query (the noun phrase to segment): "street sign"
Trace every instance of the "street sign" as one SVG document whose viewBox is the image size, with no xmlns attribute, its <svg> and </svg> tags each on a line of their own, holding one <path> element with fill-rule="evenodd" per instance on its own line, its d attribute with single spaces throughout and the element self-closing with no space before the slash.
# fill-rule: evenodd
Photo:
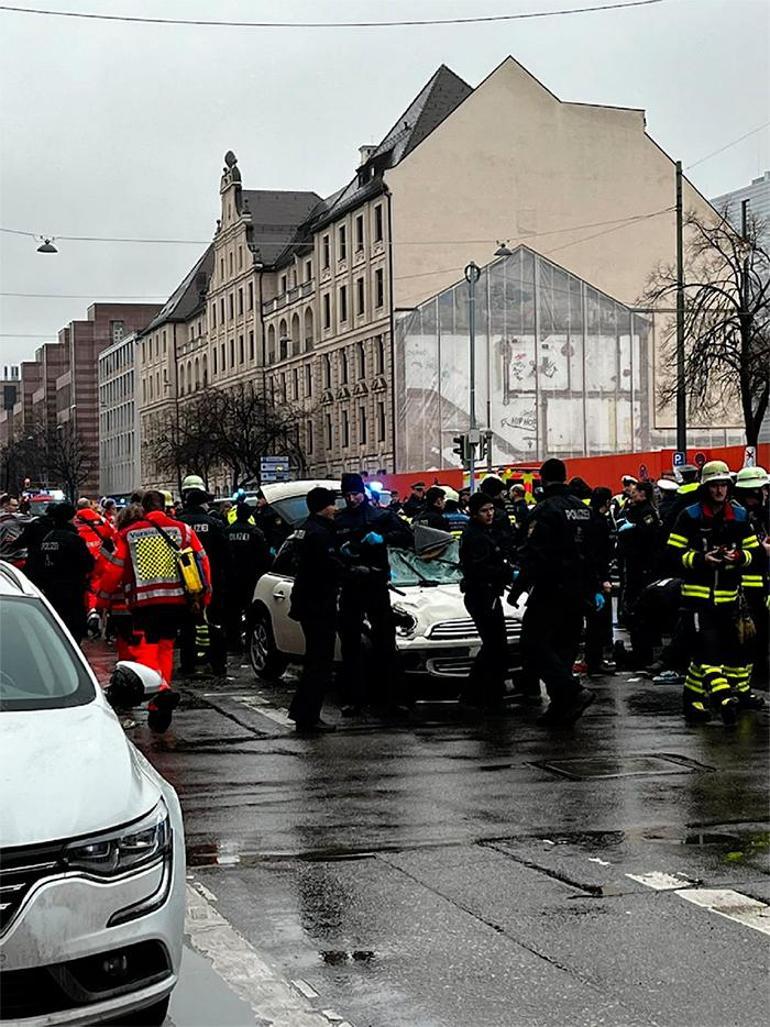
<svg viewBox="0 0 770 1027">
<path fill-rule="evenodd" d="M 684 466 L 686 462 L 686 453 L 683 451 L 675 451 L 673 455 L 672 466 L 676 468 Z"/>
<path fill-rule="evenodd" d="M 753 446 L 745 446 L 743 466 L 746 467 L 752 467 L 756 466 L 756 448 Z"/>
<path fill-rule="evenodd" d="M 262 483 L 269 483 L 289 480 L 290 476 L 290 465 L 288 456 L 282 456 L 273 455 L 262 457 L 260 463 L 260 477 Z"/>
</svg>

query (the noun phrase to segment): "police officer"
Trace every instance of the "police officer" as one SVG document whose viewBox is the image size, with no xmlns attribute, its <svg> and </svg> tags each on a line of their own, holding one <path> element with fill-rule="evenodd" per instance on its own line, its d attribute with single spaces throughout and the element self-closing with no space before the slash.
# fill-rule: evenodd
<svg viewBox="0 0 770 1027">
<path fill-rule="evenodd" d="M 80 643 L 86 632 L 86 606 L 85 599 L 89 584 L 90 575 L 94 565 L 94 559 L 74 525 L 75 507 L 64 501 L 53 506 L 48 514 L 54 528 L 46 535 L 41 544 L 39 569 L 36 578 L 44 593 L 65 624 L 75 640 Z"/>
<path fill-rule="evenodd" d="M 411 484 L 411 494 L 403 505 L 403 512 L 406 517 L 410 519 L 415 519 L 423 510 L 425 506 L 425 495 L 426 487 L 424 481 L 419 481 Z"/>
<path fill-rule="evenodd" d="M 605 601 L 599 610 L 595 608 L 587 610 L 584 654 L 588 677 L 600 676 L 615 669 L 613 664 L 605 659 L 605 652 L 611 650 L 613 641 L 610 568 L 613 552 L 609 511 L 612 496 L 611 489 L 599 486 L 593 489 L 589 505 L 591 514 L 590 529 L 590 558 Z"/>
<path fill-rule="evenodd" d="M 413 540 L 411 529 L 401 518 L 387 509 L 378 509 L 368 501 L 362 476 L 346 472 L 341 479 L 341 490 L 347 506 L 336 514 L 338 548 L 343 565 L 339 630 L 342 653 L 342 674 L 347 703 L 343 713 L 359 714 L 370 695 L 386 714 L 397 712 L 397 699 L 395 628 L 388 587 L 390 572 L 388 545 L 412 548 Z M 362 641 L 364 617 L 368 620 L 371 633 L 371 664 L 365 671 L 362 661 Z"/>
<path fill-rule="evenodd" d="M 517 541 L 505 501 L 505 484 L 501 479 L 495 476 L 488 476 L 480 484 L 479 491 L 490 499 L 494 508 L 492 531 L 500 548 L 508 558 L 513 558 Z"/>
<path fill-rule="evenodd" d="M 268 502 L 261 488 L 256 494 L 256 504 L 252 512 L 252 516 L 255 524 L 262 532 L 272 556 L 274 556 L 289 533 L 285 523 Z"/>
<path fill-rule="evenodd" d="M 761 547 L 744 508 L 728 499 L 731 477 L 727 464 L 715 459 L 704 464 L 696 501 L 681 512 L 666 544 L 679 566 L 683 580 L 681 594 L 691 633 L 691 657 L 684 684 L 683 705 L 686 719 L 695 722 L 709 719 L 712 712 L 718 712 L 725 724 L 733 724 L 740 708 L 760 708 L 764 701 L 750 690 L 751 658 L 749 649 L 741 635 L 739 596 L 742 575 L 757 565 L 756 557 Z"/>
<path fill-rule="evenodd" d="M 425 507 L 414 519 L 415 524 L 421 524 L 444 531 L 450 531 L 450 524 L 444 513 L 446 494 L 444 490 L 438 486 L 430 486 L 425 495 Z"/>
<path fill-rule="evenodd" d="M 660 526 L 660 521 L 652 500 L 652 483 L 648 481 L 637 481 L 631 488 L 623 519 L 618 528 L 618 552 L 623 564 L 623 591 L 622 598 L 625 619 L 629 626 L 633 662 L 635 667 L 645 667 L 653 662 L 653 637 L 643 621 L 637 614 L 636 605 L 640 595 L 653 578 Z"/>
<path fill-rule="evenodd" d="M 337 610 L 341 565 L 336 546 L 335 493 L 322 487 L 310 489 L 306 499 L 309 517 L 295 534 L 297 541 L 297 569 L 293 586 L 289 616 L 300 623 L 305 637 L 305 654 L 301 678 L 289 708 L 289 717 L 294 720 L 298 733 L 319 733 L 334 730 L 334 726 L 322 721 L 320 715 L 325 693 L 331 681 L 337 632 Z"/>
<path fill-rule="evenodd" d="M 585 613 L 604 606 L 605 599 L 600 590 L 600 583 L 590 557 L 590 534 L 591 512 L 589 507 L 568 492 L 565 464 L 557 459 L 549 459 L 541 466 L 540 475 L 543 486 L 543 497 L 530 514 L 526 541 L 519 551 L 520 575 L 515 586 L 518 590 L 531 589 L 522 625 L 522 650 L 526 677 L 544 680 L 551 704 L 538 721 L 550 726 L 561 726 L 574 722 L 594 700 L 594 693 L 582 687 L 572 673 Z"/>
<path fill-rule="evenodd" d="M 482 643 L 460 696 L 460 701 L 466 705 L 483 708 L 491 712 L 499 709 L 504 695 L 508 664 L 508 652 L 505 620 L 501 599 L 505 586 L 510 584 L 513 578 L 513 569 L 494 529 L 495 506 L 487 493 L 480 491 L 470 496 L 469 507 L 471 518 L 463 532 L 460 544 L 461 586 L 465 606 L 473 621 Z"/>
<path fill-rule="evenodd" d="M 252 508 L 242 501 L 237 504 L 235 520 L 224 529 L 228 559 L 226 600 L 227 632 L 228 647 L 233 651 L 240 651 L 242 644 L 242 619 L 251 607 L 256 584 L 260 576 L 269 568 L 271 561 L 268 547 L 262 531 L 253 524 Z"/>
<path fill-rule="evenodd" d="M 206 505 L 213 497 L 208 493 L 201 476 L 190 474 L 182 481 L 182 494 L 183 510 L 177 514 L 177 519 L 191 527 L 199 538 L 208 558 L 211 576 L 212 595 L 206 614 L 208 633 L 208 654 L 213 675 L 221 677 L 226 675 L 225 598 L 228 551 L 222 522 L 208 512 Z M 198 637 L 201 633 L 194 617 L 186 617 L 180 632 L 180 667 L 182 673 L 191 674 L 195 669 Z"/>
</svg>

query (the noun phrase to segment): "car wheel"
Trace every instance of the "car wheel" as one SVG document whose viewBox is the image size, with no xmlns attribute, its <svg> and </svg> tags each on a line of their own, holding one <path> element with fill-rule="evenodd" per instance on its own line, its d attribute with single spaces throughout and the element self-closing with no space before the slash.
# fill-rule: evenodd
<svg viewBox="0 0 770 1027">
<path fill-rule="evenodd" d="M 264 609 L 257 609 L 252 617 L 249 635 L 249 656 L 252 667 L 256 675 L 263 680 L 272 681 L 276 680 L 282 676 L 288 665 L 288 659 L 277 648 L 269 615 Z"/>
<path fill-rule="evenodd" d="M 123 1027 L 161 1027 L 166 1020 L 170 1001 L 170 995 L 159 1002 L 114 1021 L 109 1021 L 116 1027 L 119 1023 Z"/>
</svg>

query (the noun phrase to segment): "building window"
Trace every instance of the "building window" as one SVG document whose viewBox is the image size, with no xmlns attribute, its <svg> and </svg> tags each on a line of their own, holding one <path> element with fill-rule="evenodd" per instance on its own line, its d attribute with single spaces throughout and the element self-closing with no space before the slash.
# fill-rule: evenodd
<svg viewBox="0 0 770 1027">
<path fill-rule="evenodd" d="M 355 247 L 357 253 L 364 249 L 364 219 L 363 215 L 358 215 L 355 220 Z"/>
<path fill-rule="evenodd" d="M 224 297 L 220 297 L 220 324 L 224 326 L 225 320 L 225 301 Z"/>
<path fill-rule="evenodd" d="M 286 359 L 288 355 L 288 332 L 286 320 L 281 320 L 279 327 L 279 359 L 282 360 Z"/>
<path fill-rule="evenodd" d="M 282 275 L 280 278 L 280 285 L 279 294 L 285 294 L 287 291 L 287 275 Z"/>
<path fill-rule="evenodd" d="M 360 380 L 365 378 L 366 370 L 365 347 L 364 342 L 359 342 L 356 347 L 357 365 L 357 378 Z"/>
<path fill-rule="evenodd" d="M 323 387 L 327 389 L 331 387 L 331 357 L 326 353 L 323 358 Z"/>
<path fill-rule="evenodd" d="M 231 369 L 235 366 L 235 341 L 233 337 L 229 341 L 229 365 Z"/>
<path fill-rule="evenodd" d="M 347 249 L 346 228 L 345 224 L 338 227 L 338 260 L 341 261 L 345 260 L 347 256 Z"/>
<path fill-rule="evenodd" d="M 296 401 L 299 397 L 299 371 L 295 368 L 292 374 L 292 398 Z"/>
<path fill-rule="evenodd" d="M 377 407 L 378 433 L 378 441 L 384 442 L 386 437 L 386 429 L 385 402 L 379 401 Z"/>
<path fill-rule="evenodd" d="M 229 295 L 228 299 L 229 319 L 232 320 L 234 319 L 234 294 L 231 292 Z"/>
<path fill-rule="evenodd" d="M 363 445 L 367 443 L 367 426 L 366 409 L 362 405 L 359 409 L 359 443 Z"/>
<path fill-rule="evenodd" d="M 308 454 L 313 454 L 313 423 L 311 419 L 306 422 L 306 450 Z"/>
<path fill-rule="evenodd" d="M 322 240 L 322 267 L 327 270 L 330 266 L 330 239 L 329 235 L 325 235 Z"/>
<path fill-rule="evenodd" d="M 349 415 L 347 410 L 342 410 L 341 415 L 341 446 L 346 449 L 350 443 L 350 430 Z"/>
<path fill-rule="evenodd" d="M 308 259 L 305 263 L 305 281 L 310 282 L 312 278 L 312 261 Z"/>
<path fill-rule="evenodd" d="M 243 364 L 245 358 L 244 343 L 244 335 L 240 334 L 238 340 L 239 363 Z"/>
<path fill-rule="evenodd" d="M 212 374 L 215 375 L 218 373 L 218 350 L 216 346 L 214 346 L 212 352 L 212 359 L 213 357 L 212 366 Z"/>
<path fill-rule="evenodd" d="M 253 330 L 249 332 L 249 358 L 251 362 L 255 359 L 255 335 Z"/>
<path fill-rule="evenodd" d="M 305 393 L 306 397 L 312 396 L 312 365 L 308 363 L 305 366 Z"/>
<path fill-rule="evenodd" d="M 267 337 L 267 352 L 266 361 L 268 365 L 274 363 L 276 350 L 275 341 L 275 328 L 272 324 L 268 326 Z"/>
<path fill-rule="evenodd" d="M 224 257 L 220 257 L 220 278 L 223 282 L 225 276 Z"/>
<path fill-rule="evenodd" d="M 376 350 L 376 373 L 380 375 L 384 374 L 385 370 L 385 353 L 384 340 L 382 335 L 375 336 Z"/>
<path fill-rule="evenodd" d="M 210 309 L 210 313 L 211 327 L 212 329 L 216 328 L 217 321 L 216 314 L 216 302 L 212 302 Z"/>
<path fill-rule="evenodd" d="M 221 342 L 220 352 L 221 370 L 223 374 L 226 373 L 226 350 L 225 343 Z"/>
<path fill-rule="evenodd" d="M 377 308 L 383 307 L 384 303 L 384 269 L 380 268 L 375 271 L 375 303 Z"/>
<path fill-rule="evenodd" d="M 377 204 L 374 209 L 374 238 L 375 242 L 379 242 L 383 241 L 383 209 L 382 204 Z"/>
<path fill-rule="evenodd" d="M 347 352 L 344 348 L 340 350 L 340 380 L 341 384 L 348 384 L 348 361 Z"/>
<path fill-rule="evenodd" d="M 253 282 L 249 282 L 247 288 L 247 309 L 252 311 L 254 303 L 254 289 Z"/>
<path fill-rule="evenodd" d="M 281 401 L 285 404 L 287 399 L 286 378 L 286 373 L 281 373 L 279 381 L 280 381 L 280 387 Z"/>
<path fill-rule="evenodd" d="M 244 310 L 243 303 L 243 289 L 239 287 L 238 294 L 238 316 L 243 315 Z"/>
<path fill-rule="evenodd" d="M 356 315 L 359 316 L 364 314 L 365 310 L 365 283 L 363 277 L 359 277 L 356 281 Z"/>
<path fill-rule="evenodd" d="M 333 445 L 333 433 L 332 420 L 331 415 L 327 414 L 326 417 L 326 445 L 329 450 Z"/>
<path fill-rule="evenodd" d="M 207 357 L 205 354 L 202 359 L 202 384 L 205 389 L 208 385 L 208 362 Z"/>
<path fill-rule="evenodd" d="M 331 328 L 331 310 L 330 293 L 325 293 L 323 299 L 323 318 L 324 328 L 328 330 Z"/>
<path fill-rule="evenodd" d="M 228 255 L 229 271 L 229 272 L 232 277 L 233 271 L 233 253 L 231 250 Z"/>
<path fill-rule="evenodd" d="M 345 323 L 348 319 L 347 294 L 347 286 L 342 285 L 339 290 L 339 316 L 340 322 Z"/>
<path fill-rule="evenodd" d="M 243 264 L 243 248 L 239 244 L 238 251 L 238 269 L 242 268 Z"/>
</svg>

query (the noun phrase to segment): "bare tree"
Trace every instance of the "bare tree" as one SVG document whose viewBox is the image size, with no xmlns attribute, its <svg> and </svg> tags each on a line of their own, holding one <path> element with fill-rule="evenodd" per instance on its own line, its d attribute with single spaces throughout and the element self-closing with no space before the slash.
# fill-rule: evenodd
<svg viewBox="0 0 770 1027">
<path fill-rule="evenodd" d="M 54 426 L 41 426 L 37 429 L 45 454 L 45 460 L 50 478 L 61 483 L 68 498 L 74 502 L 77 498 L 80 486 L 88 480 L 93 469 L 92 455 L 88 450 L 81 435 L 70 422 Z"/>
<path fill-rule="evenodd" d="M 692 410 L 708 415 L 740 400 L 747 445 L 755 446 L 770 400 L 770 254 L 761 241 L 764 224 L 755 217 L 749 215 L 744 235 L 737 233 L 727 220 L 728 210 L 722 216 L 709 221 L 691 211 L 685 218 L 685 230 L 689 235 L 685 269 L 685 386 Z M 658 268 L 651 278 L 645 298 L 653 307 L 676 296 L 676 269 L 669 265 Z M 660 398 L 664 404 L 676 396 L 676 382 L 672 379 L 662 387 Z M 667 338 L 672 359 L 674 354 L 675 325 L 671 325 Z"/>
<path fill-rule="evenodd" d="M 155 419 L 145 441 L 158 472 L 174 476 L 180 489 L 182 478 L 193 467 L 207 482 L 210 474 L 220 460 L 217 433 L 214 428 L 221 416 L 221 394 L 216 389 L 206 389 L 196 394 Z"/>
</svg>

